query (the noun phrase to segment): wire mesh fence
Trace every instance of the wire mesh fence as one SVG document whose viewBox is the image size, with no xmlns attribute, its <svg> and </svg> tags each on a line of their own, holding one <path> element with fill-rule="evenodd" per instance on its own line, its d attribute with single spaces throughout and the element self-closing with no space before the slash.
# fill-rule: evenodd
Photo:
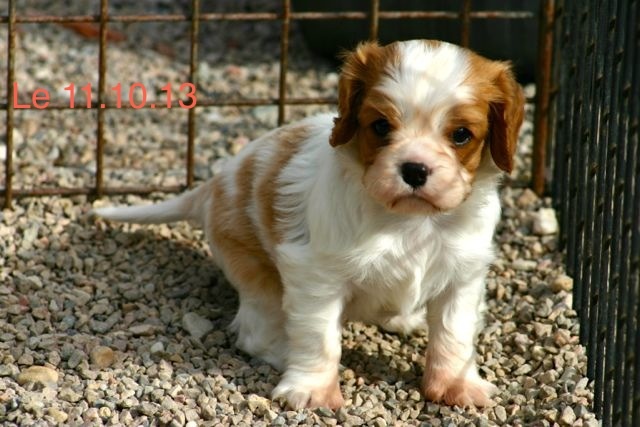
<svg viewBox="0 0 640 427">
<path fill-rule="evenodd" d="M 460 44 L 468 46 L 471 24 L 479 20 L 535 20 L 539 14 L 521 10 L 475 10 L 471 0 L 459 0 L 457 11 L 419 10 L 394 10 L 382 8 L 379 0 L 371 0 L 366 10 L 346 11 L 295 11 L 290 0 L 282 0 L 278 12 L 250 12 L 212 13 L 202 12 L 201 0 L 189 0 L 187 14 L 111 14 L 109 0 L 99 0 L 99 13 L 94 15 L 71 15 L 63 16 L 18 14 L 16 0 L 9 0 L 7 14 L 0 17 L 0 25 L 6 25 L 8 37 L 6 86 L 7 98 L 0 102 L 0 109 L 6 112 L 6 155 L 4 161 L 4 181 L 0 186 L 0 194 L 5 208 L 10 208 L 15 197 L 65 195 L 147 194 L 154 192 L 177 192 L 194 184 L 194 158 L 198 110 L 204 107 L 276 105 L 278 109 L 278 124 L 285 123 L 286 105 L 335 104 L 335 97 L 296 98 L 287 96 L 286 86 L 288 73 L 290 28 L 292 21 L 341 21 L 354 20 L 368 22 L 368 34 L 362 34 L 362 38 L 376 39 L 380 22 L 387 20 L 443 20 L 460 21 Z M 227 22 L 252 21 L 273 21 L 281 25 L 279 61 L 280 66 L 277 96 L 268 98 L 207 98 L 173 100 L 167 107 L 180 107 L 188 109 L 185 161 L 186 179 L 182 186 L 110 186 L 104 180 L 105 136 L 105 118 L 108 110 L 138 108 L 126 102 L 116 106 L 106 95 L 112 89 L 107 87 L 105 75 L 108 66 L 107 51 L 111 37 L 109 26 L 118 23 L 168 22 L 189 23 L 189 66 L 188 81 L 195 88 L 199 87 L 198 64 L 198 44 L 201 37 L 201 24 L 214 21 Z M 24 188 L 14 181 L 14 133 L 16 106 L 14 102 L 16 77 L 16 36 L 19 24 L 48 24 L 53 23 L 73 26 L 94 24 L 99 46 L 98 55 L 97 97 L 87 106 L 96 111 L 95 148 L 95 173 L 93 182 L 81 187 L 49 186 L 45 188 Z M 550 73 L 539 73 L 539 87 L 544 88 L 545 93 L 538 92 L 537 104 L 535 152 L 544 153 L 547 137 L 547 112 Z M 543 192 L 545 155 L 536 157 L 532 172 L 537 191 Z M 542 48 L 538 57 L 539 69 L 549 69 L 551 50 Z M 62 102 L 49 102 L 47 109 L 70 109 L 70 104 Z M 548 29 L 547 14 L 542 13 L 540 26 Z M 543 10 L 548 9 L 551 2 L 547 0 L 541 2 Z M 140 108 L 157 108 L 151 104 L 142 104 Z"/>
<path fill-rule="evenodd" d="M 567 269 L 575 280 L 574 301 L 581 322 L 581 340 L 588 350 L 588 376 L 595 381 L 594 409 L 605 425 L 635 426 L 640 422 L 640 313 L 638 301 L 640 278 L 640 153 L 639 149 L 640 83 L 640 3 L 636 0 L 559 1 L 556 12 L 555 78 L 558 90 L 554 105 L 554 131 L 555 139 L 553 191 L 561 217 L 562 241 L 567 253 Z"/>
</svg>

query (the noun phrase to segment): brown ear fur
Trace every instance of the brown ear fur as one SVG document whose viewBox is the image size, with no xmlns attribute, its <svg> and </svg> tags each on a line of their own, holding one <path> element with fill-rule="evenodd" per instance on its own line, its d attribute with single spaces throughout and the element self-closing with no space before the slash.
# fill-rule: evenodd
<svg viewBox="0 0 640 427">
<path fill-rule="evenodd" d="M 523 119 L 525 98 L 522 89 L 515 79 L 508 65 L 503 65 L 502 69 L 493 82 L 500 93 L 499 98 L 491 103 L 489 116 L 490 130 L 489 138 L 491 155 L 496 165 L 502 170 L 508 173 L 512 172 L 514 165 L 514 159 L 519 132 Z"/>
<path fill-rule="evenodd" d="M 338 94 L 338 117 L 334 119 L 334 126 L 330 139 L 330 145 L 335 146 L 347 143 L 353 138 L 358 126 L 358 111 L 364 95 L 369 78 L 372 74 L 373 70 L 379 68 L 382 48 L 376 42 L 363 42 L 353 52 L 349 52 L 344 55 L 344 60 L 339 81 Z"/>
</svg>

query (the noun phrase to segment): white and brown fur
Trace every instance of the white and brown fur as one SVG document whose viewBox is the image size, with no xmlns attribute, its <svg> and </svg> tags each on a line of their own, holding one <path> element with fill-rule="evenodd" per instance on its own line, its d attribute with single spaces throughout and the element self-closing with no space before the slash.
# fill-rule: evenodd
<svg viewBox="0 0 640 427">
<path fill-rule="evenodd" d="M 157 223 L 191 219 L 203 227 L 215 261 L 238 292 L 241 304 L 232 325 L 237 333 L 237 347 L 285 371 L 272 395 L 285 397 L 293 408 L 324 406 L 336 408 L 344 403 L 338 380 L 341 328 L 346 319 L 372 322 L 392 331 L 407 332 L 428 323 L 429 337 L 422 388 L 426 399 L 464 406 L 489 404 L 495 387 L 478 376 L 473 342 L 481 325 L 486 273 L 493 256 L 492 238 L 500 213 L 497 188 L 502 171 L 511 171 L 525 101 L 507 63 L 487 60 L 465 49 L 442 42 L 421 40 L 394 43 L 383 47 L 367 42 L 346 56 L 339 83 L 339 116 L 321 115 L 273 131 L 251 143 L 209 182 L 172 200 L 154 205 L 95 209 L 95 214 L 115 221 Z M 408 185 L 399 169 L 406 161 L 424 165 L 428 175 L 423 186 Z M 462 145 L 452 143 L 452 132 L 466 127 L 472 136 Z M 382 118 L 389 126 L 389 133 L 381 136 L 374 123 Z"/>
</svg>

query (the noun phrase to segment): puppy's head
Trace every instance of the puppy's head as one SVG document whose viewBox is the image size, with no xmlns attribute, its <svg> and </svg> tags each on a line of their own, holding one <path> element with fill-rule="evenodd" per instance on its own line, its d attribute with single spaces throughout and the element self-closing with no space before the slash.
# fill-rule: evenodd
<svg viewBox="0 0 640 427">
<path fill-rule="evenodd" d="M 339 83 L 339 115 L 336 119 L 330 141 L 332 146 L 347 144 L 355 151 L 364 171 L 363 180 L 365 188 L 373 198 L 393 212 L 426 214 L 453 209 L 464 201 L 469 194 L 478 171 L 483 168 L 511 172 L 519 129 L 523 118 L 524 96 L 507 63 L 488 60 L 464 48 L 438 41 L 415 40 L 395 43 L 382 47 L 374 43 L 365 43 L 346 56 Z"/>
</svg>

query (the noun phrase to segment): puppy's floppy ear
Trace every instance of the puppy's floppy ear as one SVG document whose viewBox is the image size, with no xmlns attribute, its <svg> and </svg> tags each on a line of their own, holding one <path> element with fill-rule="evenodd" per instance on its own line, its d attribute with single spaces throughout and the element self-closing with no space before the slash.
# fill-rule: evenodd
<svg viewBox="0 0 640 427">
<path fill-rule="evenodd" d="M 380 52 L 383 48 L 374 42 L 363 42 L 352 52 L 348 52 L 343 55 L 344 61 L 341 71 L 338 90 L 338 117 L 334 119 L 334 125 L 330 139 L 330 145 L 335 146 L 347 143 L 353 138 L 358 126 L 357 115 L 364 95 L 367 78 L 378 65 L 377 60 L 380 56 Z"/>
<path fill-rule="evenodd" d="M 502 170 L 509 173 L 513 170 L 517 142 L 520 128 L 523 121 L 525 97 L 522 89 L 515 79 L 509 64 L 500 63 L 500 69 L 494 80 L 495 87 L 498 91 L 497 97 L 491 103 L 489 116 L 490 134 L 489 138 L 491 154 L 495 164 Z"/>
</svg>

